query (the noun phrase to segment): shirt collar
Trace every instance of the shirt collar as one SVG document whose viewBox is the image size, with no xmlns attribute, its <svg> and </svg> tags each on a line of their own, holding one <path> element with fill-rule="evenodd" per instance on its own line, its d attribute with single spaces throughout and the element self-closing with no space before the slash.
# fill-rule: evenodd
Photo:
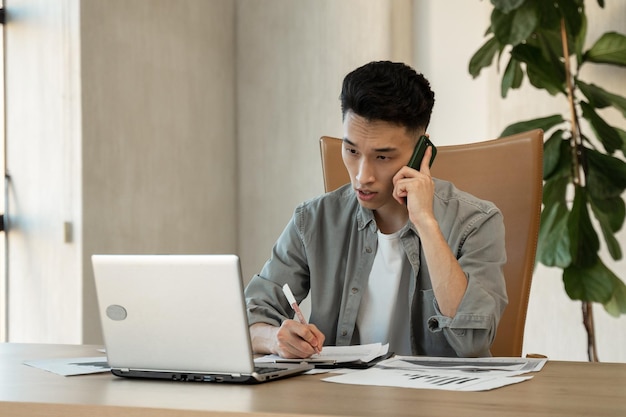
<svg viewBox="0 0 626 417">
<path fill-rule="evenodd" d="M 357 207 L 356 217 L 358 230 L 361 231 L 368 227 L 372 227 L 372 231 L 376 233 L 377 227 L 373 211 L 369 209 L 365 208 L 357 201 L 356 201 Z M 410 231 L 419 236 L 415 227 L 411 221 L 409 220 L 406 225 L 402 228 L 401 236 L 405 236 Z M 349 190 L 350 192 L 350 196 L 356 200 L 356 195 L 355 195 L 354 191 L 350 186 Z"/>
<path fill-rule="evenodd" d="M 367 228 L 367 227 L 371 227 L 373 232 L 377 232 L 377 227 L 374 216 L 373 211 L 362 206 L 357 202 L 358 206 L 357 213 L 357 222 L 358 230 L 361 231 Z M 409 219 L 406 224 L 401 230 L 400 236 L 405 236 L 412 231 L 416 235 L 418 235 L 416 228 Z"/>
<path fill-rule="evenodd" d="M 371 225 L 374 231 L 376 230 L 376 225 L 374 216 L 373 211 L 362 206 L 357 202 L 358 206 L 357 214 L 357 222 L 358 230 L 363 230 Z"/>
</svg>

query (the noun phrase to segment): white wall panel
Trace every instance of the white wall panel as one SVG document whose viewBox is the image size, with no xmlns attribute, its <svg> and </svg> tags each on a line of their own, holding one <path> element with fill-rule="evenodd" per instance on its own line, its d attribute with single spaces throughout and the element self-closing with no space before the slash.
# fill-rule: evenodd
<svg viewBox="0 0 626 417">
<path fill-rule="evenodd" d="M 43 0 L 15 0 L 4 2 L 9 11 L 6 27 L 6 48 L 7 168 L 11 176 L 8 205 L 9 237 L 8 275 L 9 335 L 10 341 L 81 342 L 81 261 L 80 242 L 64 242 L 64 222 L 73 222 L 76 230 L 80 231 L 80 134 L 79 35 L 78 2 L 74 0 L 51 2 Z"/>
</svg>

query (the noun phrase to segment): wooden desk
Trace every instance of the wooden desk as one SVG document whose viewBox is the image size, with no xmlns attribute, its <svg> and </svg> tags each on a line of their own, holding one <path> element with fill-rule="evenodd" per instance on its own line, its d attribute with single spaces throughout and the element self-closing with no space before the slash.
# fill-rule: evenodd
<svg viewBox="0 0 626 417">
<path fill-rule="evenodd" d="M 0 417 L 27 416 L 87 416 L 91 417 L 112 416 L 142 417 L 147 416 L 263 416 L 278 415 L 301 416 L 492 416 L 626 416 L 626 364 L 602 363 L 550 362 L 532 380 L 486 392 L 460 392 L 346 385 L 319 381 L 324 375 L 304 375 L 257 385 L 232 385 L 133 380 L 118 378 L 108 373 L 82 376 L 64 377 L 24 365 L 22 361 L 62 357 L 86 357 L 99 355 L 95 346 L 21 344 L 0 344 Z"/>
</svg>

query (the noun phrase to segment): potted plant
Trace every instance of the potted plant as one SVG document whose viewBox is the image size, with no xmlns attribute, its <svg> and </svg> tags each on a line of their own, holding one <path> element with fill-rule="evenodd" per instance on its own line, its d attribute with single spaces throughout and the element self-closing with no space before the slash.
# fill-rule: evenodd
<svg viewBox="0 0 626 417">
<path fill-rule="evenodd" d="M 544 144 L 544 193 L 537 256 L 538 261 L 547 266 L 561 268 L 565 289 L 570 299 L 582 301 L 583 320 L 588 336 L 588 356 L 590 361 L 597 361 L 592 308 L 592 303 L 601 303 L 609 314 L 616 316 L 626 313 L 626 286 L 604 263 L 600 255 L 599 230 L 614 261 L 622 258 L 622 250 L 614 234 L 622 228 L 626 213 L 626 206 L 621 196 L 626 187 L 626 164 L 618 155 L 626 155 L 626 132 L 606 122 L 599 110 L 610 107 L 617 109 L 626 119 L 626 99 L 589 80 L 580 78 L 580 68 L 599 64 L 626 67 L 626 35 L 615 32 L 604 33 L 585 51 L 587 24 L 584 0 L 491 0 L 493 7 L 486 41 L 473 55 L 469 64 L 469 72 L 475 79 L 483 68 L 506 61 L 501 80 L 501 94 L 504 99 L 510 90 L 519 88 L 525 78 L 534 87 L 555 96 L 563 95 L 563 113 L 517 122 L 504 129 L 501 136 L 537 128 L 543 129 L 547 139 Z M 604 0 L 596 0 L 600 7 L 604 8 Z"/>
</svg>

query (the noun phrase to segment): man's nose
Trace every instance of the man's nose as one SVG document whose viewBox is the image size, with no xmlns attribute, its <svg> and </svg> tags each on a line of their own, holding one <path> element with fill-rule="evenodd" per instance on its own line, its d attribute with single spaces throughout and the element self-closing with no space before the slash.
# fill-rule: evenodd
<svg viewBox="0 0 626 417">
<path fill-rule="evenodd" d="M 361 184 L 367 184 L 373 182 L 375 177 L 373 169 L 370 163 L 364 158 L 360 163 L 358 172 L 356 177 L 357 181 Z"/>
</svg>

